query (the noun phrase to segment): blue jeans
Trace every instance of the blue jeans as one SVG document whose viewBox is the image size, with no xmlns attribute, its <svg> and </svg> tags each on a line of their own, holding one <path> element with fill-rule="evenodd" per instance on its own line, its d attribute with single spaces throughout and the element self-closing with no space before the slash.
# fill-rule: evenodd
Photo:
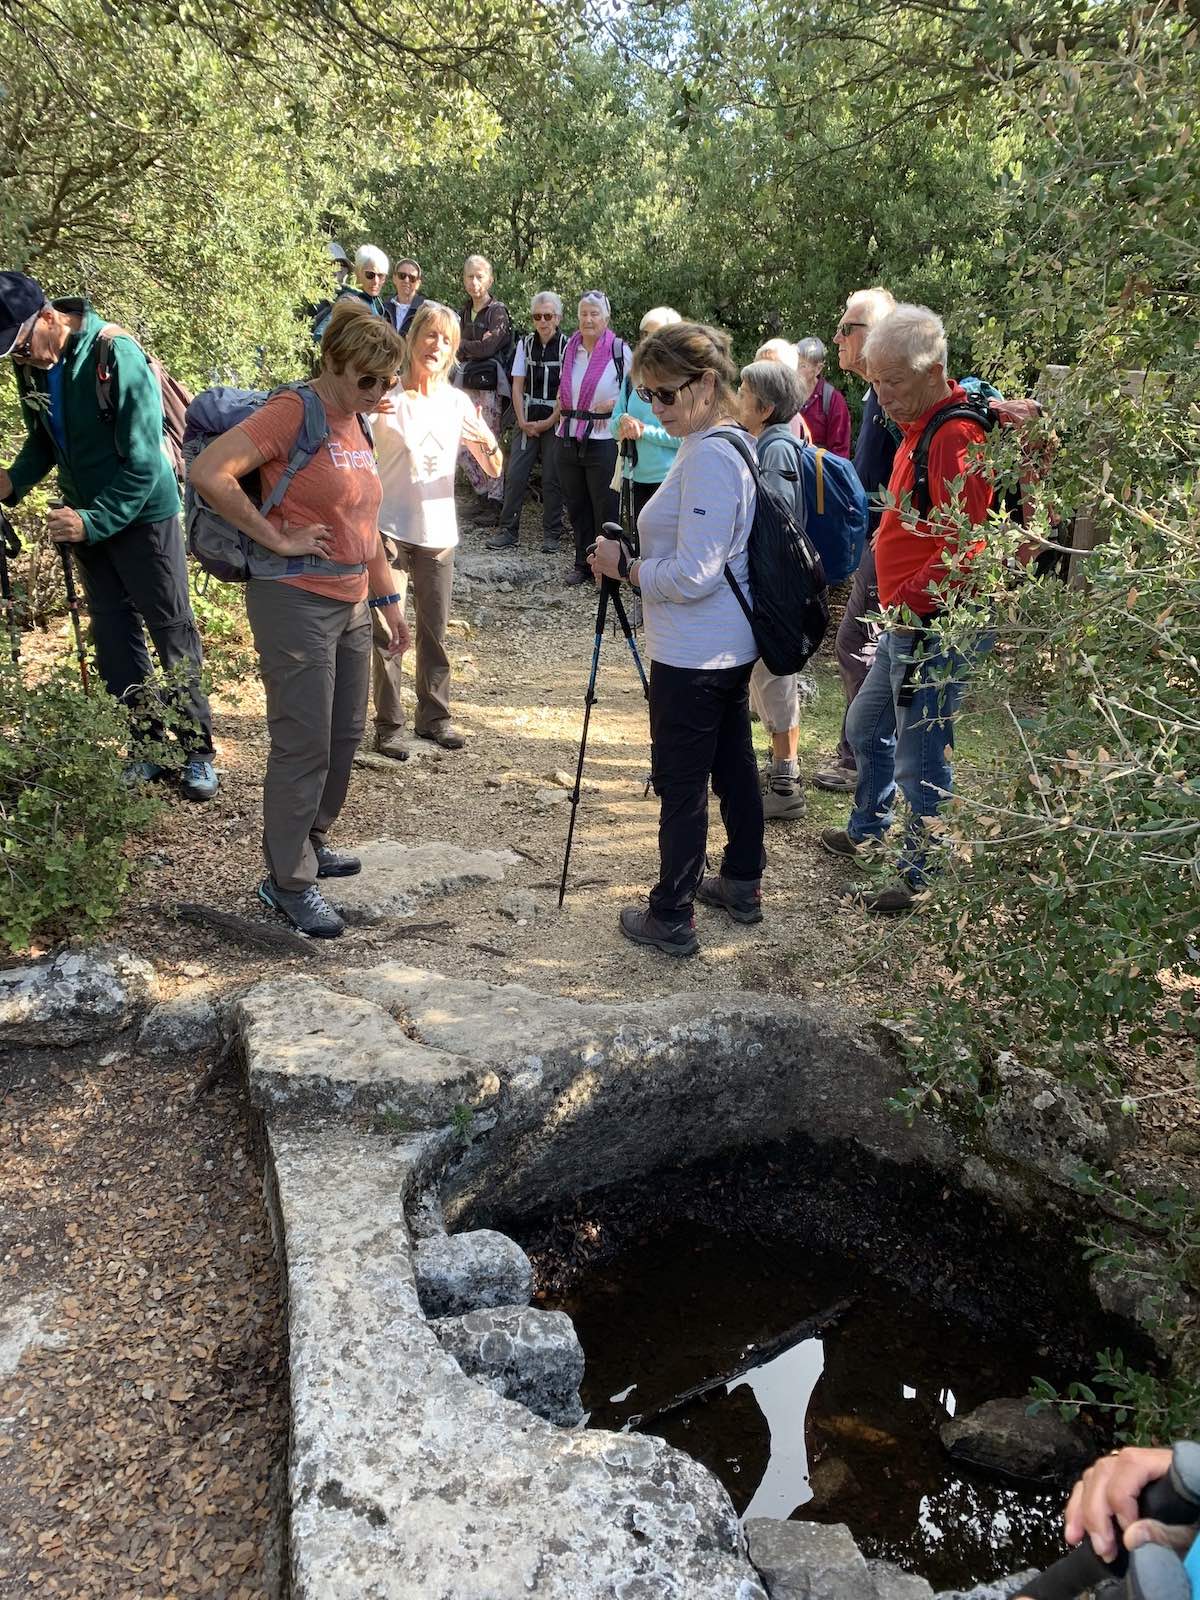
<svg viewBox="0 0 1200 1600">
<path fill-rule="evenodd" d="M 934 815 L 953 784 L 950 756 L 954 743 L 955 715 L 960 704 L 972 659 L 991 642 L 983 638 L 970 655 L 941 649 L 936 633 L 926 634 L 921 645 L 913 698 L 908 706 L 898 703 L 902 684 L 916 650 L 912 636 L 887 629 L 880 635 L 871 668 L 847 712 L 846 733 L 856 757 L 858 780 L 847 832 L 856 843 L 881 837 L 894 820 L 892 808 L 898 786 L 911 810 L 899 863 L 900 876 L 915 889 L 924 882 L 927 845 L 925 819 Z"/>
</svg>

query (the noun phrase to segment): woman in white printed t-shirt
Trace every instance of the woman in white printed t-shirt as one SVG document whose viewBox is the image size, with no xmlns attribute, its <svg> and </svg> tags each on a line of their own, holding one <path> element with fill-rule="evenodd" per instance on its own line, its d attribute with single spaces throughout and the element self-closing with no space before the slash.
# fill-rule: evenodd
<svg viewBox="0 0 1200 1600">
<path fill-rule="evenodd" d="M 406 338 L 406 361 L 399 385 L 387 396 L 392 406 L 373 417 L 382 499 L 380 522 L 400 596 L 411 583 L 416 629 L 414 733 L 451 750 L 463 748 L 465 738 L 449 721 L 450 665 L 445 646 L 453 576 L 453 551 L 458 542 L 453 475 L 460 444 L 466 448 L 490 477 L 499 477 L 503 458 L 495 437 L 466 394 L 448 382 L 459 347 L 460 320 L 449 307 L 427 300 L 412 318 Z M 377 750 L 402 761 L 408 757 L 400 687 L 402 658 L 375 651 L 374 691 Z"/>
<path fill-rule="evenodd" d="M 699 324 L 680 322 L 641 340 L 634 356 L 633 375 L 638 394 L 667 432 L 683 441 L 665 478 L 638 516 L 641 557 L 632 560 L 617 540 L 600 538 L 591 563 L 595 576 L 625 579 L 641 590 L 648 653 L 653 784 L 660 801 L 658 881 L 649 894 L 649 910 L 630 906 L 620 913 L 620 930 L 631 940 L 676 956 L 692 956 L 700 949 L 693 917 L 693 900 L 719 908 L 741 924 L 761 922 L 764 814 L 750 728 L 749 683 L 759 648 L 725 571 L 749 594 L 748 545 L 756 498 L 753 443 L 736 421 L 736 373 L 728 334 Z M 728 838 L 718 873 L 704 876 L 710 779 Z"/>
<path fill-rule="evenodd" d="M 588 580 L 587 550 L 600 534 L 603 523 L 619 517 L 619 493 L 611 487 L 617 458 L 617 443 L 612 434 L 611 417 L 632 358 L 629 346 L 610 331 L 610 302 L 601 290 L 589 290 L 578 302 L 578 330 L 566 341 L 558 401 L 553 417 L 559 441 L 558 472 L 560 485 L 575 537 L 575 561 L 565 580 L 570 587 Z"/>
</svg>

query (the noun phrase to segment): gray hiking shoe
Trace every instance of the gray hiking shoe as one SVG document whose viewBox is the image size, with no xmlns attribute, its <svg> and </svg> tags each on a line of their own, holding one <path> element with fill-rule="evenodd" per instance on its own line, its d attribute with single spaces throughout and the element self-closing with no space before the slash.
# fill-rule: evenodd
<svg viewBox="0 0 1200 1600">
<path fill-rule="evenodd" d="M 843 859 L 856 859 L 864 845 L 852 839 L 846 829 L 825 828 L 821 830 L 819 837 L 821 845 L 830 853 Z"/>
<path fill-rule="evenodd" d="M 344 932 L 345 924 L 340 915 L 330 907 L 314 883 L 301 891 L 284 891 L 268 876 L 258 885 L 257 896 L 262 903 L 285 918 L 299 932 L 314 938 L 332 938 L 340 936 Z"/>
<path fill-rule="evenodd" d="M 353 876 L 361 872 L 361 862 L 359 858 L 351 854 L 334 850 L 324 845 L 315 847 L 318 864 L 317 878 L 337 878 Z"/>
<path fill-rule="evenodd" d="M 674 957 L 689 957 L 698 953 L 700 946 L 693 921 L 681 924 L 669 924 L 660 920 L 650 910 L 629 906 L 621 911 L 619 920 L 622 933 L 634 943 L 650 946 Z"/>
<path fill-rule="evenodd" d="M 857 787 L 857 771 L 834 764 L 827 767 L 819 769 L 813 775 L 812 782 L 814 786 L 828 792 L 853 794 Z"/>
<path fill-rule="evenodd" d="M 870 914 L 881 915 L 899 915 L 914 909 L 919 893 L 902 879 L 878 889 L 857 889 L 849 891 L 842 898 L 847 902 L 857 905 Z"/>
<path fill-rule="evenodd" d="M 722 875 L 704 875 L 695 897 L 703 904 L 723 909 L 737 922 L 745 924 L 755 924 L 762 921 L 761 889 L 758 881 L 744 881 L 728 879 Z"/>
<path fill-rule="evenodd" d="M 804 817 L 806 812 L 806 797 L 797 783 L 782 784 L 778 779 L 767 785 L 763 795 L 763 811 L 765 820 L 796 820 Z"/>
<path fill-rule="evenodd" d="M 492 537 L 485 541 L 485 549 L 493 551 L 516 547 L 518 543 L 518 534 L 514 531 L 501 529 Z"/>
</svg>

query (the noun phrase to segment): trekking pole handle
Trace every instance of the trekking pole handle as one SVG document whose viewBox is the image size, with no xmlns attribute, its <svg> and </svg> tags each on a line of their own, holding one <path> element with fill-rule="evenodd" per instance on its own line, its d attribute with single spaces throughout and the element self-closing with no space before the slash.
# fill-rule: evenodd
<svg viewBox="0 0 1200 1600">
<path fill-rule="evenodd" d="M 1190 1441 L 1179 1441 L 1173 1446 L 1171 1467 L 1165 1476 L 1147 1485 L 1139 1499 L 1139 1516 L 1168 1524 L 1187 1525 L 1200 1521 L 1200 1444 Z M 1023 1587 L 1019 1594 L 1029 1600 L 1068 1600 L 1102 1581 L 1123 1577 L 1128 1571 L 1130 1554 L 1120 1542 L 1113 1562 L 1106 1561 L 1097 1554 L 1088 1537 L 1077 1547 Z"/>
</svg>

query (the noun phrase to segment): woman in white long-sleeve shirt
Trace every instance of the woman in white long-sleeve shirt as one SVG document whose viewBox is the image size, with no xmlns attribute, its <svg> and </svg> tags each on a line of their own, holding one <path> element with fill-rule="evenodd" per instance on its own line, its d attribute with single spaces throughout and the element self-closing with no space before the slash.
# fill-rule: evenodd
<svg viewBox="0 0 1200 1600">
<path fill-rule="evenodd" d="M 754 477 L 734 442 L 717 432 L 737 428 L 734 386 L 738 377 L 727 334 L 698 324 L 682 323 L 664 328 L 638 345 L 633 364 L 634 382 L 662 425 L 683 442 L 666 477 L 637 519 L 642 556 L 631 563 L 619 542 L 601 538 L 591 562 L 595 575 L 625 578 L 641 589 L 649 656 L 653 783 L 660 800 L 660 873 L 646 909 L 628 907 L 620 913 L 620 927 L 629 939 L 683 957 L 699 950 L 693 915 L 694 899 L 723 909 L 741 923 L 761 921 L 760 877 L 764 866 L 762 801 L 751 737 L 748 690 L 758 650 L 750 626 L 724 574 L 727 563 L 744 592 L 748 592 L 747 542 L 754 515 Z M 709 780 L 720 804 L 727 840 L 719 874 L 704 876 Z"/>
</svg>

